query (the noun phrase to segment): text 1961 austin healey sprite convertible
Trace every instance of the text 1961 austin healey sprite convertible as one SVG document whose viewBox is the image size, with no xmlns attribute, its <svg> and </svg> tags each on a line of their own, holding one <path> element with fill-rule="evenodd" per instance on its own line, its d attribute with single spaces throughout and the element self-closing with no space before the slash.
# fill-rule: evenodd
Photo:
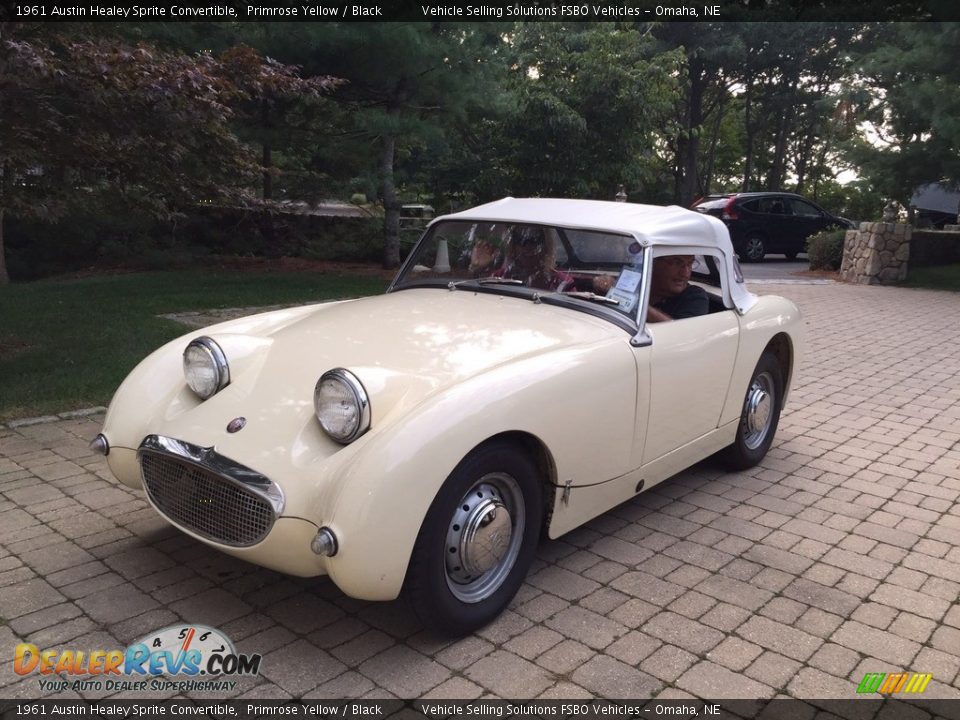
<svg viewBox="0 0 960 720">
<path fill-rule="evenodd" d="M 771 444 L 800 349 L 801 320 L 795 304 L 775 296 L 756 297 L 745 288 L 725 226 L 714 218 L 680 208 L 593 201 L 509 198 L 433 220 L 383 296 L 268 312 L 215 325 L 166 344 L 139 364 L 117 391 L 94 446 L 106 455 L 112 472 L 126 485 L 145 489 L 149 502 L 168 522 L 198 540 L 250 562 L 296 576 L 328 575 L 346 595 L 369 600 L 391 600 L 405 590 L 426 625 L 444 633 L 464 634 L 492 620 L 510 602 L 526 575 L 542 533 L 554 539 L 719 450 L 735 468 L 759 463 Z M 686 272 L 704 303 L 702 313 L 669 322 L 647 322 L 656 259 L 679 254 L 694 262 Z"/>
</svg>

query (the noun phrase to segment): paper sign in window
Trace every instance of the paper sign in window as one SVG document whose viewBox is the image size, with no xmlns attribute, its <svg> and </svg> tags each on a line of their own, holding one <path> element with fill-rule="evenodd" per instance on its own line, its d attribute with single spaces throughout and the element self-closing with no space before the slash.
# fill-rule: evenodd
<svg viewBox="0 0 960 720">
<path fill-rule="evenodd" d="M 624 268 L 621 273 L 615 287 L 625 293 L 637 293 L 641 280 L 642 276 L 640 272 L 626 268 Z"/>
</svg>

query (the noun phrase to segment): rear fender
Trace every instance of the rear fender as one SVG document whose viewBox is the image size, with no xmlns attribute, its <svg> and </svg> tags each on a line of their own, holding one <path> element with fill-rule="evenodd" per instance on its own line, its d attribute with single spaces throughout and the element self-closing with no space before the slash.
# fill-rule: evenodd
<svg viewBox="0 0 960 720">
<path fill-rule="evenodd" d="M 752 308 L 740 318 L 740 343 L 736 362 L 721 417 L 720 425 L 735 421 L 740 417 L 748 385 L 761 354 L 773 341 L 781 355 L 781 364 L 788 362 L 790 366 L 784 377 L 784 404 L 788 395 L 797 361 L 803 346 L 804 330 L 800 311 L 794 303 L 784 298 L 775 296 L 762 296 Z M 788 351 L 791 358 L 782 357 L 783 352 Z"/>
</svg>

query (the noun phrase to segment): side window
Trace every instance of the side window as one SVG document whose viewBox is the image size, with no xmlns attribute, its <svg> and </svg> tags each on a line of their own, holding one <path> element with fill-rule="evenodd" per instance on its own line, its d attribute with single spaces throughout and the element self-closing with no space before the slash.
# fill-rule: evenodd
<svg viewBox="0 0 960 720">
<path fill-rule="evenodd" d="M 759 210 L 760 201 L 755 199 L 748 201 L 742 203 L 741 207 L 751 212 L 761 212 L 760 208 Z"/>
<path fill-rule="evenodd" d="M 693 256 L 694 260 L 691 273 L 691 280 L 715 287 L 719 294 L 721 283 L 718 260 L 710 255 L 697 254 Z"/>
<path fill-rule="evenodd" d="M 723 297 L 723 285 L 726 281 L 722 269 L 724 265 L 720 256 L 710 255 L 696 255 L 692 275 L 692 280 L 702 285 L 708 296 L 709 313 L 721 312 L 727 309 Z"/>
<path fill-rule="evenodd" d="M 710 263 L 711 257 L 700 255 L 674 254 L 657 256 L 654 260 L 650 280 L 650 294 L 646 322 L 660 322 L 685 319 L 705 315 L 714 311 L 723 309 L 723 302 L 716 290 L 703 287 L 700 283 L 709 284 L 711 273 Z M 696 284 L 691 284 L 691 280 L 695 280 Z"/>
<path fill-rule="evenodd" d="M 765 197 L 757 200 L 758 206 L 758 211 L 762 213 L 781 215 L 788 213 L 783 199 L 779 197 Z"/>
<path fill-rule="evenodd" d="M 811 204 L 801 200 L 793 199 L 790 202 L 792 206 L 793 214 L 798 216 L 819 218 L 822 217 L 821 211 Z"/>
<path fill-rule="evenodd" d="M 564 268 L 568 267 L 570 261 L 568 255 L 566 248 L 556 229 L 552 228 L 547 228 L 546 231 L 553 243 L 555 250 L 555 260 L 558 267 Z"/>
</svg>

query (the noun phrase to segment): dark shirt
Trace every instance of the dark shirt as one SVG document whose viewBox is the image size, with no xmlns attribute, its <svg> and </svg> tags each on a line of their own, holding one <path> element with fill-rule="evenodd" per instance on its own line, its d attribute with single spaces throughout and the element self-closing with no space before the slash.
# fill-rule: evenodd
<svg viewBox="0 0 960 720">
<path fill-rule="evenodd" d="M 669 297 L 654 305 L 654 307 L 674 319 L 688 318 L 707 314 L 709 310 L 709 301 L 706 291 L 695 285 L 688 285 L 682 293 Z"/>
</svg>

